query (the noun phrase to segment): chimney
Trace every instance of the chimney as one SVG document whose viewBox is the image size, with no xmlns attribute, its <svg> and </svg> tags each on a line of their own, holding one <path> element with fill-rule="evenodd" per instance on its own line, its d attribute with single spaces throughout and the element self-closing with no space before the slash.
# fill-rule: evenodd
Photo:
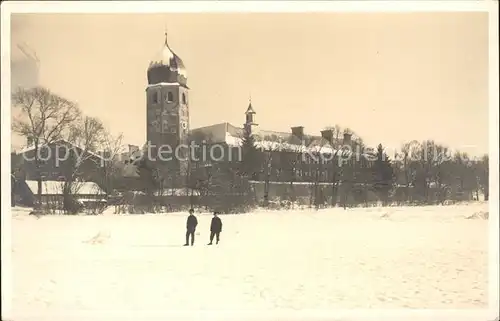
<svg viewBox="0 0 500 321">
<path fill-rule="evenodd" d="M 33 145 L 33 137 L 29 136 L 27 138 L 27 145 L 28 147 Z"/>
<path fill-rule="evenodd" d="M 352 134 L 348 132 L 345 132 L 343 136 L 343 141 L 344 145 L 349 145 L 351 142 L 351 138 Z"/>
<path fill-rule="evenodd" d="M 298 127 L 293 127 L 291 128 L 292 132 L 292 135 L 302 140 L 304 136 L 304 127 L 302 126 L 296 126 Z"/>
<path fill-rule="evenodd" d="M 331 144 L 333 143 L 333 130 L 329 129 L 321 131 L 321 135 L 322 139 L 326 140 L 327 141 Z"/>
</svg>

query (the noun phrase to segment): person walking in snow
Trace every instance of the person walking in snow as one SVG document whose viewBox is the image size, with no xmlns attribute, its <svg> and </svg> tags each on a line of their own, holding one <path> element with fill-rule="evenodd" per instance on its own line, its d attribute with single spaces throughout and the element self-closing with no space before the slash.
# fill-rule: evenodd
<svg viewBox="0 0 500 321">
<path fill-rule="evenodd" d="M 194 216 L 194 210 L 191 208 L 189 211 L 189 215 L 187 219 L 186 229 L 187 227 L 186 236 L 186 243 L 183 245 L 188 247 L 189 243 L 189 238 L 191 238 L 191 240 L 190 245 L 193 246 L 194 244 L 194 236 L 198 222 L 196 216 Z"/>
<path fill-rule="evenodd" d="M 214 212 L 214 215 L 211 221 L 210 232 L 210 243 L 207 245 L 212 245 L 214 237 L 216 238 L 216 244 L 218 244 L 220 239 L 220 233 L 222 229 L 222 222 L 220 218 L 218 216 L 218 212 Z"/>
</svg>

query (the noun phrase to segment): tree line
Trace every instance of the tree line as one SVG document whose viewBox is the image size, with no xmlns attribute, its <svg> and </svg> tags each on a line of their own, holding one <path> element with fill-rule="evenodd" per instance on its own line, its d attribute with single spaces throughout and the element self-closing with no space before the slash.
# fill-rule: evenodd
<svg viewBox="0 0 500 321">
<path fill-rule="evenodd" d="M 489 161 L 488 154 L 476 159 L 466 153 L 457 151 L 452 154 L 449 148 L 432 140 L 406 142 L 394 155 L 388 155 L 381 143 L 374 149 L 367 148 L 362 139 L 353 130 L 336 125 L 327 128 L 331 133 L 330 137 L 291 136 L 284 143 L 276 137 L 256 137 L 248 127 L 243 128 L 239 150 L 227 146 L 227 153 L 242 153 L 240 161 L 189 162 L 187 173 L 180 175 L 180 166 L 174 162 L 159 164 L 143 158 L 136 163 L 139 183 L 130 188 L 138 189 L 144 194 L 143 203 L 150 204 L 148 210 L 160 211 L 164 205 L 159 201 L 157 196 L 174 193 L 174 187 L 184 187 L 184 195 L 190 206 L 197 203 L 222 212 L 247 210 L 260 202 L 264 207 L 279 201 L 280 205 L 300 203 L 315 207 L 336 206 L 346 207 L 379 203 L 386 204 L 432 204 L 474 199 L 479 200 L 481 193 L 487 201 L 489 194 Z M 79 183 L 78 178 L 82 176 L 82 164 L 86 161 L 96 161 L 92 156 L 99 152 L 107 158 L 101 167 L 98 183 L 110 194 L 120 185 L 124 185 L 121 170 L 123 163 L 119 156 L 122 150 L 122 135 L 113 136 L 98 118 L 84 115 L 76 104 L 42 87 L 26 89 L 20 88 L 11 95 L 15 113 L 11 130 L 31 141 L 35 151 L 34 163 L 38 174 L 37 206 L 41 206 L 42 180 L 41 173 L 44 161 L 38 157 L 37 150 L 42 146 L 63 140 L 81 148 L 85 157 L 70 157 L 64 172 L 64 212 L 76 212 L 72 195 L 77 193 Z M 211 137 L 193 132 L 188 140 L 209 145 L 213 142 Z M 315 152 L 296 151 L 290 146 L 316 147 Z M 263 147 L 262 141 L 271 142 Z M 262 200 L 255 195 L 262 193 Z M 346 134 L 350 141 L 345 141 Z"/>
<path fill-rule="evenodd" d="M 344 129 L 337 125 L 327 128 L 331 133 L 330 137 L 317 137 L 305 136 L 300 139 L 292 135 L 284 141 L 275 137 L 256 137 L 249 128 L 244 128 L 241 137 L 241 151 L 243 156 L 240 162 L 229 164 L 218 164 L 219 167 L 229 167 L 240 176 L 259 183 L 253 186 L 262 186 L 262 198 L 261 205 L 266 206 L 278 202 L 277 207 L 298 202 L 313 207 L 338 206 L 343 207 L 380 204 L 387 205 L 420 204 L 442 204 L 459 201 L 489 199 L 489 159 L 487 154 L 477 159 L 464 152 L 456 151 L 452 153 L 451 149 L 432 140 L 406 142 L 390 157 L 381 143 L 374 149 L 366 147 L 363 141 L 355 132 L 348 128 Z M 315 147 L 313 152 L 290 148 L 296 145 L 309 148 Z M 203 137 L 203 141 L 210 141 L 210 137 Z M 345 142 L 346 133 L 349 140 Z"/>
<path fill-rule="evenodd" d="M 114 136 L 105 127 L 101 120 L 95 117 L 84 115 L 77 104 L 43 87 L 36 87 L 32 88 L 18 88 L 11 95 L 13 110 L 12 131 L 23 137 L 33 150 L 33 161 L 35 174 L 37 182 L 37 189 L 35 205 L 35 210 L 41 210 L 42 180 L 42 172 L 47 161 L 41 152 L 46 146 L 61 145 L 78 147 L 78 151 L 73 148 L 67 148 L 66 160 L 59 170 L 59 174 L 65 178 L 62 188 L 63 201 L 62 210 L 67 213 L 76 213 L 80 209 L 73 196 L 77 194 L 82 184 L 81 178 L 85 177 L 84 168 L 86 163 L 91 162 L 95 163 L 95 168 L 100 168 L 98 183 L 106 189 L 110 189 L 113 176 L 119 175 L 113 161 L 118 155 L 121 149 L 122 141 L 122 135 Z M 99 154 L 112 161 L 103 162 L 95 155 Z M 12 170 L 16 170 L 14 163 Z"/>
</svg>

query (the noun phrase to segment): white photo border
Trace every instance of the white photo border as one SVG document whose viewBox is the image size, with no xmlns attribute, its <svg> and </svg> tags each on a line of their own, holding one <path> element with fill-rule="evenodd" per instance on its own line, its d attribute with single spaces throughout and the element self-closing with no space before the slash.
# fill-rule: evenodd
<svg viewBox="0 0 500 321">
<path fill-rule="evenodd" d="M 316 320 L 364 319 L 371 320 L 482 320 L 489 321 L 498 320 L 499 302 L 499 205 L 498 172 L 499 156 L 498 109 L 499 103 L 498 90 L 499 86 L 498 65 L 498 1 L 483 1 L 157 1 L 4 1 L 1 6 L 1 80 L 2 84 L 1 97 L 1 135 L 3 143 L 1 147 L 1 208 L 2 320 L 9 320 L 12 301 L 11 228 L 10 190 L 10 156 L 11 124 L 10 77 L 11 13 L 165 13 L 268 12 L 435 12 L 489 12 L 489 147 L 490 169 L 489 235 L 489 308 L 481 310 L 412 310 L 408 309 L 386 310 L 301 310 L 269 312 L 248 311 L 223 311 L 215 313 L 206 313 L 199 311 L 181 311 L 169 313 L 162 311 L 150 311 L 135 316 L 128 311 L 115 311 L 101 312 L 97 315 L 82 311 L 72 315 L 61 316 L 61 320 L 71 319 L 100 320 L 126 319 L 155 320 L 220 319 L 235 320 L 275 320 L 279 319 Z M 39 316 L 33 315 L 30 320 L 44 320 Z"/>
</svg>

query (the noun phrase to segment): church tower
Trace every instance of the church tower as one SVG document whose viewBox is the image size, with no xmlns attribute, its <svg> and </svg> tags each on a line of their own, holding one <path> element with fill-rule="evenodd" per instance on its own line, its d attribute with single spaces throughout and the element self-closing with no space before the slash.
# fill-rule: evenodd
<svg viewBox="0 0 500 321">
<path fill-rule="evenodd" d="M 251 134 L 253 130 L 253 127 L 257 126 L 259 124 L 255 123 L 255 115 L 256 113 L 252 106 L 251 99 L 250 99 L 248 108 L 247 109 L 245 113 L 245 118 L 244 129 L 248 131 Z"/>
<path fill-rule="evenodd" d="M 150 63 L 147 72 L 148 85 L 146 89 L 147 103 L 147 139 L 153 159 L 156 158 L 156 164 L 161 165 L 164 173 L 169 172 L 170 179 L 175 176 L 178 183 L 182 183 L 178 176 L 185 176 L 188 168 L 189 156 L 188 136 L 189 132 L 189 89 L 187 85 L 187 73 L 183 62 L 180 57 L 175 54 L 168 44 L 167 34 L 165 32 L 165 40 L 163 48 Z M 161 154 L 163 159 L 158 158 Z M 160 150 L 164 152 L 159 154 Z"/>
</svg>

